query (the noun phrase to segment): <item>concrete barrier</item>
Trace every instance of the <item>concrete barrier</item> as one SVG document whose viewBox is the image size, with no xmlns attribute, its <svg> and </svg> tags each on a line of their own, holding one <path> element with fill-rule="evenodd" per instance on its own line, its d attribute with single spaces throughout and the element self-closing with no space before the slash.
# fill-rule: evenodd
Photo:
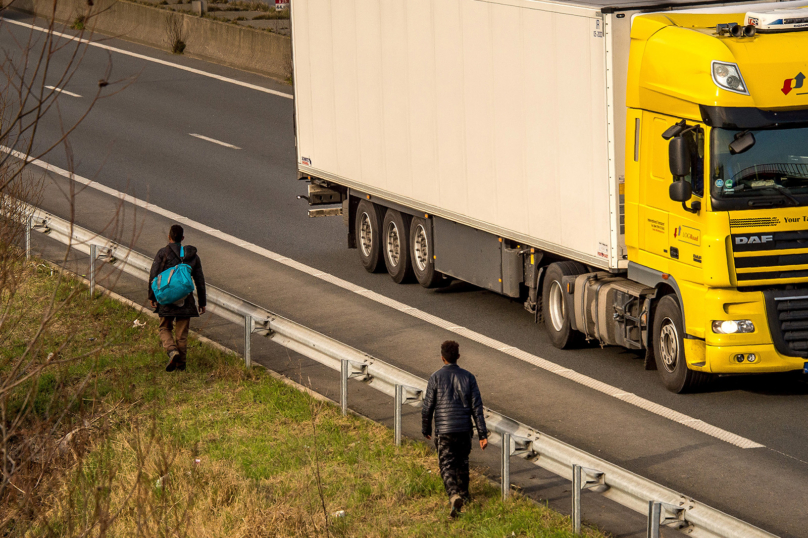
<svg viewBox="0 0 808 538">
<path fill-rule="evenodd" d="M 173 16 L 181 18 L 186 44 L 185 54 L 195 57 L 266 75 L 285 80 L 291 76 L 291 41 L 288 37 L 186 14 L 120 0 L 95 0 L 92 7 L 87 5 L 87 0 L 14 0 L 12 8 L 70 25 L 79 17 L 84 17 L 86 30 L 117 37 L 166 50 L 171 50 L 167 33 L 167 20 Z"/>
</svg>

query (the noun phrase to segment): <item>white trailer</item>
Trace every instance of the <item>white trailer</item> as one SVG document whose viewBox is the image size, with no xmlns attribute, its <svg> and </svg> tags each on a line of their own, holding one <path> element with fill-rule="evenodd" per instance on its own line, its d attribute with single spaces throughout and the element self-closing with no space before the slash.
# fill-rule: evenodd
<svg viewBox="0 0 808 538">
<path fill-rule="evenodd" d="M 609 271 L 626 268 L 622 195 L 625 92 L 629 21 L 602 14 L 600 5 L 522 0 L 294 0 L 292 8 L 294 71 L 298 162 L 301 176 L 348 188 L 366 197 L 481 231 L 520 247 L 525 245 Z M 463 279 L 456 260 L 442 260 L 438 238 L 432 258 L 444 272 Z M 625 23 L 623 40 L 615 40 L 615 23 Z M 620 52 L 613 51 L 615 41 L 621 42 Z"/>
</svg>

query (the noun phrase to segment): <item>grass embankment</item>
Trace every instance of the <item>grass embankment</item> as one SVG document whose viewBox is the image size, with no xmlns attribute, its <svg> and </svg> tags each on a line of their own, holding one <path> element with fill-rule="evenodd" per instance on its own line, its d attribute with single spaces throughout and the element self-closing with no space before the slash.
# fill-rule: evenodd
<svg viewBox="0 0 808 538">
<path fill-rule="evenodd" d="M 65 432 L 76 432 L 37 481 L 20 479 L 19 490 L 39 488 L 37 509 L 15 514 L 12 501 L 1 509 L 5 535 L 80 535 L 90 525 L 96 525 L 89 535 L 222 537 L 261 536 L 571 536 L 569 519 L 517 495 L 503 504 L 498 489 L 476 474 L 472 480 L 473 502 L 456 521 L 447 520 L 448 506 L 434 456 L 424 443 L 408 441 L 396 449 L 389 429 L 356 417 L 343 417 L 336 406 L 324 404 L 275 379 L 258 366 L 246 371 L 239 359 L 190 339 L 188 371 L 165 373 L 165 359 L 156 335 L 156 321 L 107 298 L 90 299 L 84 291 L 64 302 L 80 284 L 67 281 L 55 295 L 62 310 L 48 328 L 42 347 L 43 357 L 58 349 L 58 357 L 87 357 L 47 370 L 39 379 L 33 406 L 36 418 L 56 414 L 54 402 L 69 406 L 69 413 L 51 437 L 63 446 Z M 44 306 L 55 291 L 58 275 L 40 267 L 28 271 L 15 301 L 25 314 L 2 350 L 4 360 L 21 351 L 38 326 Z M 602 536 L 588 529 L 588 536 Z"/>
</svg>

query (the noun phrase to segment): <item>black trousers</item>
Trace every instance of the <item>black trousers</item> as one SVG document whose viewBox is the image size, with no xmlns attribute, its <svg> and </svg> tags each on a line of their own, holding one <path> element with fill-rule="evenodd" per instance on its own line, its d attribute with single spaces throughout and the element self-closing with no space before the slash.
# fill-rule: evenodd
<svg viewBox="0 0 808 538">
<path fill-rule="evenodd" d="M 446 491 L 449 496 L 458 495 L 469 500 L 469 457 L 473 432 L 439 434 L 435 438 L 435 442 L 438 453 L 440 471 Z"/>
</svg>

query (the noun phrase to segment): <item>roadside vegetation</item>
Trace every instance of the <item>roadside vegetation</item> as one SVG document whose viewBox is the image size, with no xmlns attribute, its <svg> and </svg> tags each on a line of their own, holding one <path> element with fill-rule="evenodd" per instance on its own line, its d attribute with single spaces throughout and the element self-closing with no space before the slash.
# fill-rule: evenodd
<svg viewBox="0 0 808 538">
<path fill-rule="evenodd" d="M 518 495 L 503 504 L 498 489 L 476 473 L 471 484 L 474 501 L 457 521 L 447 520 L 447 503 L 433 453 L 421 442 L 408 442 L 396 449 L 389 429 L 358 417 L 343 417 L 337 409 L 277 380 L 260 367 L 245 369 L 239 359 L 191 339 L 187 372 L 165 373 L 163 354 L 155 333 L 156 320 L 105 297 L 90 298 L 85 286 L 38 262 L 23 262 L 15 294 L 7 303 L 17 314 L 14 325 L 1 325 L 0 376 L 16 375 L 21 382 L 1 395 L 5 423 L 13 419 L 23 422 L 5 448 L 18 464 L 0 499 L 0 533 L 4 536 L 390 536 L 530 536 L 571 537 L 569 519 Z M 39 358 L 21 371 L 11 371 L 34 341 Z M 43 324 L 42 307 L 52 302 L 50 323 Z M 586 536 L 603 536 L 590 528 Z"/>
</svg>

